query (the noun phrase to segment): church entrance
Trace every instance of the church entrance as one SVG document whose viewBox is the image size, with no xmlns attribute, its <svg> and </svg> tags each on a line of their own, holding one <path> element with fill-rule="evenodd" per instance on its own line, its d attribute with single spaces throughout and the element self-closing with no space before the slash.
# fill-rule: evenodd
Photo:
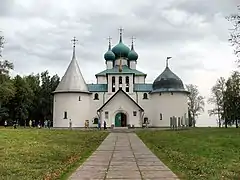
<svg viewBox="0 0 240 180">
<path fill-rule="evenodd" d="M 127 118 L 126 114 L 125 114 L 121 112 L 119 113 L 117 113 L 115 117 L 115 127 L 127 127 Z"/>
</svg>

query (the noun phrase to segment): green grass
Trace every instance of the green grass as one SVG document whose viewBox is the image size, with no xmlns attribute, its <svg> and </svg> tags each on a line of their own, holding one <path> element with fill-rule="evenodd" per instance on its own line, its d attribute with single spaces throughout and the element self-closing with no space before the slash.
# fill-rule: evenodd
<svg viewBox="0 0 240 180">
<path fill-rule="evenodd" d="M 9 179 L 13 180 L 17 179 L 26 180 L 38 180 L 43 179 L 47 180 L 58 179 L 66 179 L 70 174 L 74 170 L 98 147 L 108 134 L 107 132 L 89 131 L 62 130 L 28 129 L 8 129 L 0 128 L 0 179 Z"/>
<path fill-rule="evenodd" d="M 199 180 L 203 179 L 206 180 L 223 180 L 227 179 L 236 180 L 240 180 L 240 129 L 235 129 L 231 128 L 227 129 L 221 128 L 197 128 L 195 129 L 180 131 L 141 131 L 137 132 L 138 135 L 149 148 L 175 173 L 179 176 L 180 179 Z"/>
</svg>

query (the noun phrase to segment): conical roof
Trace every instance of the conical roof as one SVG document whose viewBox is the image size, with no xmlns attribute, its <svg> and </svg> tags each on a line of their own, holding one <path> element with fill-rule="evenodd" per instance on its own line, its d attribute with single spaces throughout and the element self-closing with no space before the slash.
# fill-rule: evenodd
<svg viewBox="0 0 240 180">
<path fill-rule="evenodd" d="M 73 49 L 73 54 L 72 59 L 66 71 L 59 84 L 54 92 L 54 93 L 63 92 L 89 92 L 88 89 L 87 85 L 84 79 L 77 62 L 75 52 L 75 45 Z"/>
</svg>

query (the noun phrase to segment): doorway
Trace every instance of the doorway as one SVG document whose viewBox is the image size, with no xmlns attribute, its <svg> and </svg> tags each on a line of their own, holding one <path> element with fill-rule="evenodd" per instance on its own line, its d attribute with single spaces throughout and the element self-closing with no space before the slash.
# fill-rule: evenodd
<svg viewBox="0 0 240 180">
<path fill-rule="evenodd" d="M 116 114 L 115 119 L 115 127 L 127 127 L 127 117 L 125 113 L 120 112 Z"/>
</svg>

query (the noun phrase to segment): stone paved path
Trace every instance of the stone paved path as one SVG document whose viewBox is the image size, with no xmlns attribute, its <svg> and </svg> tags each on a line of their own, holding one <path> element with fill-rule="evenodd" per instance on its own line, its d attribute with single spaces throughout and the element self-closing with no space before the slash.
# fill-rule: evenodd
<svg viewBox="0 0 240 180">
<path fill-rule="evenodd" d="M 135 133 L 110 133 L 106 139 L 102 143 L 99 147 L 72 175 L 69 179 L 72 180 L 119 180 L 121 179 L 142 180 L 140 179 L 149 180 L 153 179 L 158 180 L 174 180 L 178 179 L 176 175 L 157 158 L 145 145 L 138 137 Z"/>
</svg>

